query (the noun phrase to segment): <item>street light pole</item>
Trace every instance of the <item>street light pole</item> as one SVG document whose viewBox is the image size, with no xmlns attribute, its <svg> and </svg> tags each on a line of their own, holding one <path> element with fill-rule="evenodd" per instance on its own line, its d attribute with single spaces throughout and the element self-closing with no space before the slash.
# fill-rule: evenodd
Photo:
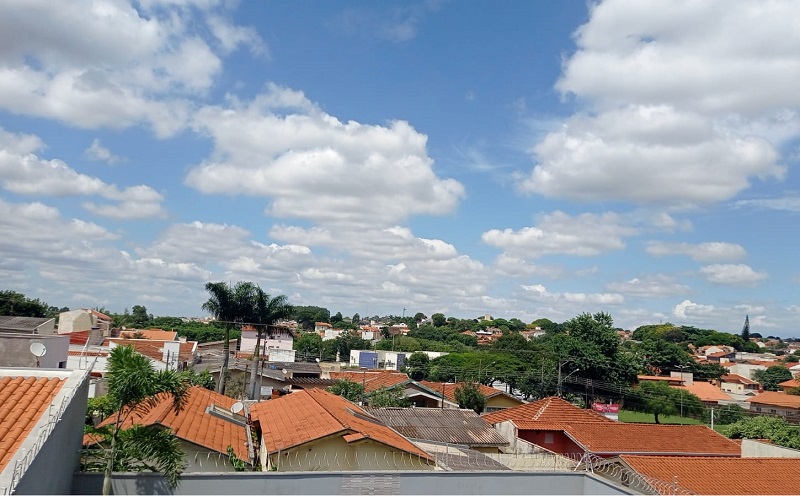
<svg viewBox="0 0 800 496">
<path fill-rule="evenodd" d="M 689 366 L 687 365 L 677 365 L 679 366 L 675 366 L 680 369 L 680 375 L 681 373 L 680 380 L 681 378 L 680 400 L 680 416 L 683 417 L 683 389 L 685 386 L 684 378 L 683 374 L 683 370 Z"/>
</svg>

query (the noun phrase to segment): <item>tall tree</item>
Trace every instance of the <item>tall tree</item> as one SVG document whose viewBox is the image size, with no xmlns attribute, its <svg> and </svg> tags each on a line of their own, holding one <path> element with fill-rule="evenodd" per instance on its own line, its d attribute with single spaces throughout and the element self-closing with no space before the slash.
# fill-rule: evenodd
<svg viewBox="0 0 800 496">
<path fill-rule="evenodd" d="M 674 388 L 662 381 L 644 381 L 638 386 L 633 395 L 626 399 L 625 407 L 630 410 L 654 414 L 655 423 L 660 423 L 659 415 L 674 415 L 680 413 L 695 416 L 702 413 L 703 407 L 701 400 L 695 395 L 686 391 Z"/>
<path fill-rule="evenodd" d="M 269 332 L 269 327 L 272 326 L 280 320 L 288 318 L 292 312 L 292 306 L 289 304 L 288 299 L 285 295 L 280 295 L 273 297 L 263 291 L 260 287 L 256 286 L 253 293 L 252 306 L 252 322 L 257 330 L 257 339 L 255 351 L 253 355 L 253 366 L 251 370 L 250 385 L 249 389 L 250 399 L 256 399 L 256 390 L 257 364 L 260 359 L 259 355 L 261 347 L 261 341 L 265 332 Z"/>
<path fill-rule="evenodd" d="M 127 418 L 133 415 L 144 415 L 158 404 L 156 394 L 165 393 L 172 397 L 172 410 L 179 413 L 185 404 L 188 385 L 184 376 L 172 370 L 156 371 L 148 358 L 138 353 L 131 347 L 116 347 L 109 353 L 108 366 L 108 396 L 116 411 L 113 415 L 115 422 L 104 433 L 110 441 L 110 448 L 103 452 L 107 458 L 104 469 L 103 494 L 110 495 L 112 474 L 115 468 L 124 469 L 134 465 L 137 460 L 162 472 L 171 487 L 177 486 L 183 466 L 183 453 L 175 436 L 167 430 L 145 428 L 140 426 L 122 431 L 121 427 Z"/>
<path fill-rule="evenodd" d="M 740 335 L 742 339 L 747 343 L 750 339 L 750 330 L 749 315 L 746 315 L 746 317 L 744 325 Z"/>
<path fill-rule="evenodd" d="M 148 315 L 146 307 L 142 305 L 134 305 L 131 312 L 132 322 L 135 327 L 140 328 L 146 327 L 150 321 L 150 316 Z"/>
<path fill-rule="evenodd" d="M 34 317 L 46 317 L 48 314 L 49 306 L 45 303 L 37 299 L 29 299 L 24 294 L 9 290 L 0 291 L 0 315 L 11 316 Z"/>
<path fill-rule="evenodd" d="M 476 413 L 480 414 L 484 409 L 486 405 L 486 398 L 480 391 L 479 385 L 475 383 L 463 383 L 456 387 L 454 394 L 460 408 L 466 408 L 474 410 Z"/>
</svg>

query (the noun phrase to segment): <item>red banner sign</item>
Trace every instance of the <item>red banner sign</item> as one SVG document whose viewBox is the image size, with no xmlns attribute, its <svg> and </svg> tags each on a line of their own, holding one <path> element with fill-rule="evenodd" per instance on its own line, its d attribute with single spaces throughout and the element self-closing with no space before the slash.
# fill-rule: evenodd
<svg viewBox="0 0 800 496">
<path fill-rule="evenodd" d="M 602 413 L 608 413 L 619 414 L 619 404 L 614 404 L 592 403 L 592 409 L 597 412 Z"/>
</svg>

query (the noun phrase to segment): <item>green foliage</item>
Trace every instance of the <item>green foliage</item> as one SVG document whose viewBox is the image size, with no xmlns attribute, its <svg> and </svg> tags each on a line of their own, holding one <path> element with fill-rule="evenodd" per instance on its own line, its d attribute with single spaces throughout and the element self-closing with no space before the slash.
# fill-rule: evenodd
<svg viewBox="0 0 800 496">
<path fill-rule="evenodd" d="M 486 399 L 480 391 L 478 384 L 472 383 L 463 383 L 455 389 L 455 399 L 459 404 L 459 408 L 468 408 L 473 410 L 479 414 L 483 411 L 486 405 Z"/>
<path fill-rule="evenodd" d="M 694 362 L 691 358 L 690 354 L 681 347 L 675 344 L 662 339 L 656 339 L 648 338 L 648 339 L 634 346 L 635 353 L 642 359 L 647 373 L 656 374 L 666 370 L 672 370 L 678 365 Z"/>
<path fill-rule="evenodd" d="M 92 425 L 98 423 L 109 416 L 116 410 L 116 406 L 111 397 L 107 395 L 103 395 L 92 398 L 88 398 L 87 403 L 86 425 Z"/>
<path fill-rule="evenodd" d="M 746 417 L 749 411 L 736 404 L 723 405 L 718 409 L 714 409 L 714 421 L 716 424 L 725 425 L 733 424 Z M 707 409 L 705 416 L 705 423 L 711 423 L 711 415 L 712 409 Z"/>
<path fill-rule="evenodd" d="M 375 349 L 382 350 L 389 350 L 412 353 L 418 351 L 422 351 L 424 350 L 420 342 L 413 337 L 407 336 L 396 336 L 391 338 L 381 340 L 376 344 Z"/>
<path fill-rule="evenodd" d="M 37 299 L 33 299 L 27 298 L 24 294 L 9 290 L 0 291 L 0 315 L 10 316 L 33 317 L 47 317 L 50 309 L 48 304 Z"/>
<path fill-rule="evenodd" d="M 493 343 L 493 348 L 500 350 L 524 350 L 528 348 L 528 342 L 522 335 L 517 332 L 505 333 Z"/>
<path fill-rule="evenodd" d="M 374 407 L 398 407 L 405 408 L 411 406 L 411 401 L 405 397 L 401 388 L 394 387 L 396 388 L 387 388 L 379 390 L 371 394 L 367 399 L 369 406 Z"/>
<path fill-rule="evenodd" d="M 291 318 L 299 323 L 305 330 L 314 330 L 316 322 L 321 322 L 330 323 L 331 318 L 330 311 L 326 308 L 314 306 L 294 306 Z"/>
<path fill-rule="evenodd" d="M 233 467 L 236 472 L 242 472 L 246 470 L 248 464 L 242 460 L 237 457 L 233 448 L 232 445 L 228 445 L 226 450 L 228 455 L 229 460 Z"/>
<path fill-rule="evenodd" d="M 414 352 L 405 360 L 405 368 L 411 379 L 418 381 L 425 380 L 429 372 L 430 360 L 427 354 L 420 352 Z"/>
<path fill-rule="evenodd" d="M 441 327 L 445 325 L 446 323 L 446 319 L 443 313 L 435 313 L 431 316 L 432 322 L 434 327 Z"/>
<path fill-rule="evenodd" d="M 714 379 L 719 379 L 724 375 L 728 374 L 729 370 L 723 366 L 717 363 L 700 363 L 692 361 L 689 365 L 688 371 L 692 372 L 695 381 L 706 381 Z"/>
<path fill-rule="evenodd" d="M 765 390 L 770 391 L 779 391 L 783 389 L 778 385 L 782 382 L 792 379 L 792 373 L 785 367 L 776 365 L 768 367 L 766 370 L 756 370 L 753 374 L 754 380 L 760 383 Z"/>
<path fill-rule="evenodd" d="M 362 400 L 364 389 L 362 384 L 344 379 L 337 379 L 332 385 L 327 388 L 327 391 L 343 397 L 352 402 L 356 403 Z"/>
<path fill-rule="evenodd" d="M 205 370 L 199 373 L 191 369 L 188 369 L 181 372 L 180 373 L 181 380 L 188 384 L 195 386 L 199 386 L 212 391 L 215 391 L 215 381 L 209 370 Z"/>
<path fill-rule="evenodd" d="M 131 313 L 131 322 L 134 327 L 139 328 L 143 328 L 148 327 L 151 321 L 152 316 L 148 314 L 145 306 L 141 305 L 133 305 Z"/>
<path fill-rule="evenodd" d="M 655 418 L 655 423 L 659 423 L 659 415 L 674 415 L 682 413 L 682 415 L 695 416 L 703 413 L 703 404 L 697 396 L 687 391 L 674 388 L 662 381 L 644 381 L 637 387 L 635 391 L 626 398 L 625 407 L 630 410 L 653 414 Z"/>
<path fill-rule="evenodd" d="M 784 419 L 770 416 L 761 415 L 757 416 L 746 417 L 730 425 L 724 433 L 729 437 L 735 439 L 767 439 L 771 441 L 776 445 L 794 449 L 800 449 L 800 432 L 797 427 L 790 424 Z"/>
<path fill-rule="evenodd" d="M 319 334 L 312 332 L 303 332 L 293 342 L 293 348 L 300 353 L 307 355 L 320 355 L 322 350 L 322 338 Z"/>
</svg>

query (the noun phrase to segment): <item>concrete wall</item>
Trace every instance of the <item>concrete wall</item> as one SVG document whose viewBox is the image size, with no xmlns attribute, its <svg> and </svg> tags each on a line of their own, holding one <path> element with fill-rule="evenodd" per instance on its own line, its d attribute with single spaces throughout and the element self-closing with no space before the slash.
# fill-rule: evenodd
<svg viewBox="0 0 800 496">
<path fill-rule="evenodd" d="M 583 472 L 536 472 L 532 473 L 512 472 L 437 472 L 401 472 L 391 473 L 381 472 L 359 473 L 336 472 L 314 473 L 280 473 L 184 474 L 180 486 L 172 492 L 158 474 L 115 474 L 113 482 L 113 493 L 120 494 L 232 495 L 261 494 L 281 495 L 300 494 L 334 495 L 381 494 L 423 495 L 428 494 L 457 495 L 546 495 L 619 495 L 636 493 Z M 71 494 L 101 494 L 102 474 L 76 474 Z"/>
<path fill-rule="evenodd" d="M 63 361 L 65 367 L 68 359 L 69 341 L 69 336 L 8 333 L 0 333 L 0 367 L 28 367 L 33 368 L 37 366 L 36 358 L 30 351 L 30 344 L 35 341 L 40 342 L 46 346 L 47 350 L 45 355 L 39 359 L 39 368 L 59 368 L 59 364 Z"/>
<path fill-rule="evenodd" d="M 70 401 L 56 425 L 22 476 L 13 494 L 70 494 L 74 472 L 79 468 L 80 456 L 87 403 L 88 381 L 88 374 L 81 371 L 74 371 L 59 392 L 53 402 L 56 409 L 63 399 L 71 397 Z M 20 448 L 20 452 L 26 449 L 26 443 L 34 441 L 29 437 Z"/>
<path fill-rule="evenodd" d="M 63 312 L 59 316 L 58 332 L 62 334 L 72 332 L 89 330 L 93 327 L 95 320 L 92 314 L 85 310 L 79 309 L 67 312 Z"/>
<path fill-rule="evenodd" d="M 800 450 L 796 450 L 754 440 L 743 439 L 741 447 L 741 456 L 744 458 L 765 458 L 769 457 L 792 458 L 800 458 Z"/>
</svg>

